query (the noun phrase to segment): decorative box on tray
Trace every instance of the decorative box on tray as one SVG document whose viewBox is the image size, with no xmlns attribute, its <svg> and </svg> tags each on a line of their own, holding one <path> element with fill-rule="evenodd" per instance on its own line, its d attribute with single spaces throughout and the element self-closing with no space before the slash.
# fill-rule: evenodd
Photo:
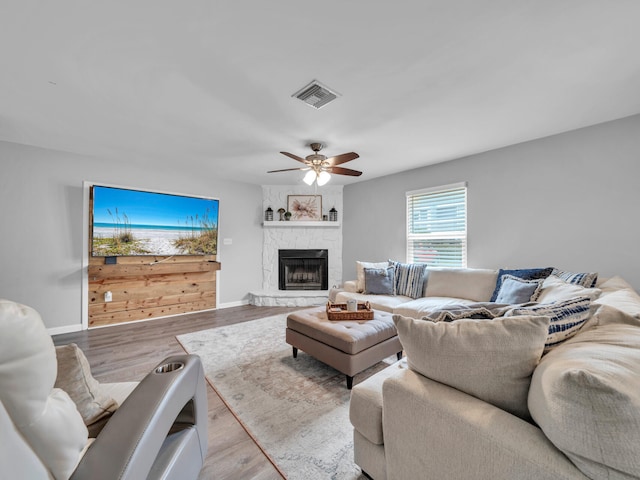
<svg viewBox="0 0 640 480">
<path fill-rule="evenodd" d="M 357 310 L 348 312 L 346 303 L 333 303 L 329 301 L 326 306 L 327 318 L 332 321 L 345 320 L 370 320 L 374 318 L 374 313 L 369 302 L 361 303 L 357 303 Z"/>
</svg>

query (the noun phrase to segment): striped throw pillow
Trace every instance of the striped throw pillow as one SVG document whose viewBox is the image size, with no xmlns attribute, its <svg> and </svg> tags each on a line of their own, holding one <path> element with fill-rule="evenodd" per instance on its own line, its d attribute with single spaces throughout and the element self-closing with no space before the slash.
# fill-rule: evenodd
<svg viewBox="0 0 640 480">
<path fill-rule="evenodd" d="M 545 353 L 549 351 L 561 343 L 575 335 L 584 324 L 591 316 L 590 311 L 591 301 L 589 297 L 577 297 L 569 300 L 559 301 L 547 304 L 538 304 L 533 306 L 523 307 L 516 307 L 506 312 L 505 316 L 533 315 L 540 316 L 545 316 L 550 318 L 549 333 L 545 343 Z"/>
<path fill-rule="evenodd" d="M 425 264 L 413 263 L 407 264 L 389 260 L 389 265 L 394 267 L 395 271 L 396 294 L 410 297 L 415 299 L 423 297 L 424 282 L 427 265 Z"/>
<path fill-rule="evenodd" d="M 567 283 L 573 284 L 580 285 L 587 288 L 591 288 L 595 286 L 598 276 L 598 272 L 584 273 L 577 273 L 564 271 L 554 268 L 552 275 L 561 279 Z"/>
</svg>

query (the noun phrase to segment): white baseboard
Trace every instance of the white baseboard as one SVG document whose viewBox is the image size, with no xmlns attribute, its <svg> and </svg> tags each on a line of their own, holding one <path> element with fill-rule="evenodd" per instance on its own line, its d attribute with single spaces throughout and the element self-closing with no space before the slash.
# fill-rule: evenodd
<svg viewBox="0 0 640 480">
<path fill-rule="evenodd" d="M 223 303 L 218 305 L 217 308 L 220 309 L 235 307 L 241 306 L 250 304 L 248 298 L 247 300 L 243 300 L 234 302 Z"/>
<path fill-rule="evenodd" d="M 48 328 L 47 327 L 47 331 L 50 336 L 58 335 L 62 334 L 78 332 L 83 330 L 82 325 L 70 325 L 68 326 Z"/>
</svg>

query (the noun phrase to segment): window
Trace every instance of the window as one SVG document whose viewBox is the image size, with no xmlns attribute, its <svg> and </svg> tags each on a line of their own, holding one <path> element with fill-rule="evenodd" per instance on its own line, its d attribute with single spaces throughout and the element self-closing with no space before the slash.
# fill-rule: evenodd
<svg viewBox="0 0 640 480">
<path fill-rule="evenodd" d="M 407 261 L 413 263 L 424 263 L 434 267 L 466 267 L 467 234 L 466 223 L 466 182 L 416 191 L 407 192 Z"/>
</svg>

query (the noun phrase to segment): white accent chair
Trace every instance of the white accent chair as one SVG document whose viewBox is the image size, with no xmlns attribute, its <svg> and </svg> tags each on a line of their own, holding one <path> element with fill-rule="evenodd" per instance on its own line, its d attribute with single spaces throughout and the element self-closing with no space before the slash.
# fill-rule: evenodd
<svg viewBox="0 0 640 480">
<path fill-rule="evenodd" d="M 54 387 L 57 373 L 56 349 L 38 313 L 31 308 L 6 300 L 0 300 L 0 445 L 0 478 L 57 479 L 197 479 L 207 453 L 207 403 L 203 369 L 199 357 L 192 355 L 173 356 L 164 360 L 138 384 L 108 420 L 95 439 L 91 439 L 82 417 L 71 397 L 65 391 Z"/>
</svg>

